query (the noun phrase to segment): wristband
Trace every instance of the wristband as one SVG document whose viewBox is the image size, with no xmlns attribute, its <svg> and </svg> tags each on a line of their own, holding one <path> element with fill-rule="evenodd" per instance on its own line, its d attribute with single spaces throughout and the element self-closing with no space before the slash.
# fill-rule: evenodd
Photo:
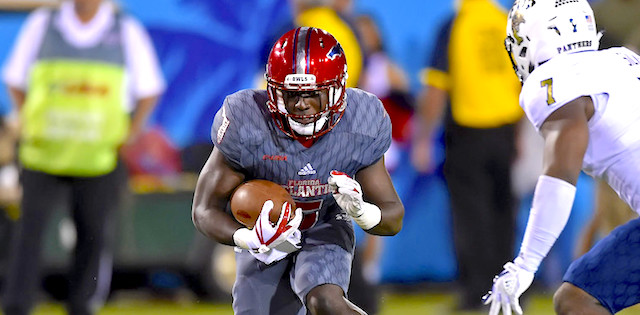
<svg viewBox="0 0 640 315">
<path fill-rule="evenodd" d="M 381 211 L 379 207 L 371 203 L 363 202 L 360 215 L 352 219 L 364 230 L 368 230 L 378 225 L 381 221 Z"/>
<path fill-rule="evenodd" d="M 251 249 L 247 243 L 246 240 L 250 239 L 252 231 L 246 228 L 241 228 L 237 230 L 236 230 L 233 235 L 233 242 L 234 242 L 236 246 L 240 247 L 240 248 L 249 250 Z"/>
</svg>

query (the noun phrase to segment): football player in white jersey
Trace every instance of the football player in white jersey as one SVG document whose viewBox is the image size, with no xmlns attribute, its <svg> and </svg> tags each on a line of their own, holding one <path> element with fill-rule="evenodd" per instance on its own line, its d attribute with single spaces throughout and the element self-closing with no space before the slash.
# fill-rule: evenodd
<svg viewBox="0 0 640 315">
<path fill-rule="evenodd" d="M 523 313 L 518 298 L 531 285 L 536 271 L 563 229 L 569 217 L 575 194 L 575 186 L 581 169 L 593 176 L 605 180 L 637 213 L 640 208 L 640 57 L 626 48 L 620 47 L 597 51 L 601 34 L 597 33 L 593 12 L 586 0 L 516 0 L 509 14 L 505 44 L 515 70 L 523 85 L 520 97 L 520 104 L 531 122 L 545 139 L 543 174 L 538 179 L 531 210 L 519 254 L 513 261 L 505 264 L 504 269 L 494 280 L 492 289 L 485 297 L 485 304 L 490 304 L 489 315 Z M 619 227 L 600 241 L 589 252 L 572 263 L 563 278 L 563 283 L 554 295 L 554 307 L 557 314 L 612 314 L 640 302 L 640 219 L 634 219 Z"/>
</svg>

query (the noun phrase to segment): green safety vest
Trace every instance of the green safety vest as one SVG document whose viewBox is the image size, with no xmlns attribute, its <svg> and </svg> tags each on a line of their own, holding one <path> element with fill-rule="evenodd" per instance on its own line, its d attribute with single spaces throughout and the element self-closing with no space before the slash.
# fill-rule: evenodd
<svg viewBox="0 0 640 315">
<path fill-rule="evenodd" d="M 119 19 L 109 35 L 104 37 L 111 39 L 91 48 L 83 49 L 72 47 L 64 40 L 55 26 L 50 22 L 44 37 L 37 60 L 31 70 L 29 87 L 22 113 L 22 135 L 19 151 L 20 161 L 26 168 L 56 175 L 69 176 L 97 176 L 109 173 L 116 167 L 118 148 L 127 137 L 129 126 L 129 117 L 124 105 L 126 94 L 124 61 L 121 40 L 114 40 L 114 36 L 120 36 Z M 50 20 L 55 19 L 52 13 Z"/>
</svg>

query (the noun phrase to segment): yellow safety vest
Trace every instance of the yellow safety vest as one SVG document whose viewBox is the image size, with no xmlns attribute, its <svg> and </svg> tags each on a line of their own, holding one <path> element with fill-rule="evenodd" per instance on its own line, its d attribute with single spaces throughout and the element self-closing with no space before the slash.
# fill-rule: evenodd
<svg viewBox="0 0 640 315">
<path fill-rule="evenodd" d="M 56 11 L 53 10 L 35 62 L 30 70 L 29 86 L 24 105 L 21 111 L 22 131 L 19 153 L 19 159 L 25 168 L 63 176 L 97 176 L 106 174 L 115 169 L 117 162 L 117 149 L 125 141 L 129 128 L 129 116 L 125 108 L 126 87 L 125 76 L 125 66 L 120 23 L 121 15 L 116 13 L 116 21 L 103 40 L 93 47 L 79 48 L 71 46 L 53 23 Z"/>
</svg>

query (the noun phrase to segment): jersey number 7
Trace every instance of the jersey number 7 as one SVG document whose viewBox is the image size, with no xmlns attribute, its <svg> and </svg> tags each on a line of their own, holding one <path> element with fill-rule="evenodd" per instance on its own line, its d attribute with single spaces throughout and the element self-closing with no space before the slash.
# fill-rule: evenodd
<svg viewBox="0 0 640 315">
<path fill-rule="evenodd" d="M 541 81 L 540 86 L 542 87 L 546 86 L 547 88 L 547 104 L 550 105 L 556 102 L 554 98 L 553 97 L 553 80 L 554 79 L 551 78 Z"/>
</svg>

